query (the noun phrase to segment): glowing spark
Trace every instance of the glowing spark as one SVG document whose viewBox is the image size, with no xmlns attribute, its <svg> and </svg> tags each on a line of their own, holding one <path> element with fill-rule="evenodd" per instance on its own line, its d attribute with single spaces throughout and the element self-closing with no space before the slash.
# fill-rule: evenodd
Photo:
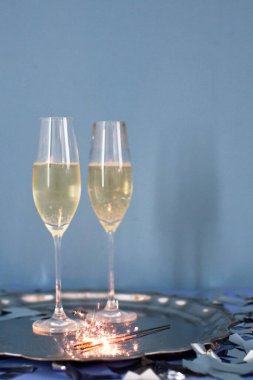
<svg viewBox="0 0 253 380">
<path fill-rule="evenodd" d="M 78 331 L 76 331 L 74 335 L 66 335 L 64 342 L 64 348 L 67 354 L 72 358 L 107 357 L 130 356 L 131 353 L 138 351 L 138 345 L 134 340 L 129 344 L 127 337 L 131 332 L 129 325 L 123 325 L 119 328 L 116 328 L 115 325 L 106 323 L 96 320 L 94 312 L 94 318 L 90 320 L 83 319 L 86 314 L 81 311 L 78 311 L 73 314 L 81 319 Z M 138 331 L 138 327 L 134 326 L 134 331 Z M 126 348 L 126 342 L 128 343 Z"/>
</svg>

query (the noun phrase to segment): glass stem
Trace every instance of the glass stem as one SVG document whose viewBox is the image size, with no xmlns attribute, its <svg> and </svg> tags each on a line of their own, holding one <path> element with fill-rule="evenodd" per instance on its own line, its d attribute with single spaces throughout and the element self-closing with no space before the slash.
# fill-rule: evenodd
<svg viewBox="0 0 253 380">
<path fill-rule="evenodd" d="M 108 240 L 108 248 L 109 268 L 109 287 L 108 300 L 105 309 L 110 311 L 117 310 L 118 308 L 118 302 L 115 298 L 115 291 L 114 270 L 114 234 L 116 234 L 112 231 L 108 231 L 110 232 L 107 232 Z"/>
<path fill-rule="evenodd" d="M 55 287 L 55 308 L 53 316 L 53 318 L 58 319 L 66 319 L 66 315 L 64 311 L 62 306 L 61 291 L 61 245 L 62 235 L 53 235 L 55 251 L 55 276 L 56 280 Z"/>
</svg>

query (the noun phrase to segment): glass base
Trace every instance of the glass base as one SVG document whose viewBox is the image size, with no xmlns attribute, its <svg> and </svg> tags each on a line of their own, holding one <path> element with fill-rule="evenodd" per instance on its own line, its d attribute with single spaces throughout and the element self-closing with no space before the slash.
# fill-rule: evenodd
<svg viewBox="0 0 253 380">
<path fill-rule="evenodd" d="M 64 319 L 49 318 L 51 319 L 41 320 L 35 321 L 32 326 L 33 330 L 33 332 L 39 335 L 44 335 L 61 334 L 71 332 L 77 330 L 78 326 L 78 325 L 75 321 L 68 318 Z"/>
<path fill-rule="evenodd" d="M 104 310 L 93 312 L 95 313 L 88 313 L 86 317 L 86 319 L 90 320 L 94 320 L 107 324 L 119 324 L 130 323 L 137 319 L 137 314 L 134 312 L 123 311 L 118 309 L 114 310 L 108 310 L 104 309 Z"/>
</svg>

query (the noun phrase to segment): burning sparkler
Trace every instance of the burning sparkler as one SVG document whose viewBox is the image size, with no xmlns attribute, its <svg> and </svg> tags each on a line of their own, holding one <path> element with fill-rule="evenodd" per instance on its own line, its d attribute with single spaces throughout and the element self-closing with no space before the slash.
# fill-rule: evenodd
<svg viewBox="0 0 253 380">
<path fill-rule="evenodd" d="M 86 312 L 82 311 L 75 311 L 74 315 L 80 317 L 79 328 L 74 334 L 65 335 L 65 351 L 72 359 L 81 358 L 99 358 L 128 357 L 137 352 L 139 347 L 136 339 L 155 333 L 169 329 L 171 325 L 167 325 L 140 330 L 138 326 L 127 323 L 119 325 L 101 321 L 96 319 L 96 314 L 95 312 L 93 318 L 86 319 Z"/>
</svg>

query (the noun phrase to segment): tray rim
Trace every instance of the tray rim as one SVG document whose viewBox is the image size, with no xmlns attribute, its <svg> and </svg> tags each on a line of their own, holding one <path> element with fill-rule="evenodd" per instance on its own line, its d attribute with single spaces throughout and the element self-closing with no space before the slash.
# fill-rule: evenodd
<svg viewBox="0 0 253 380">
<path fill-rule="evenodd" d="M 144 305 L 155 297 L 164 297 L 177 299 L 185 299 L 189 302 L 193 302 L 204 306 L 208 306 L 218 310 L 221 313 L 227 318 L 227 325 L 223 329 L 224 331 L 218 336 L 211 337 L 211 338 L 202 342 L 200 342 L 206 346 L 213 346 L 222 340 L 229 336 L 229 329 L 237 324 L 238 322 L 233 315 L 226 309 L 222 303 L 218 303 L 198 296 L 189 296 L 186 294 L 178 294 L 175 292 L 136 292 L 118 291 L 117 295 L 119 298 L 127 296 L 147 296 L 150 298 L 142 301 Z M 2 353 L 0 350 L 0 355 L 4 357 L 12 357 L 45 362 L 45 361 L 52 362 L 63 362 L 67 361 L 82 362 L 97 362 L 120 361 L 139 359 L 143 357 L 156 357 L 160 356 L 175 357 L 181 356 L 192 351 L 191 347 L 178 349 L 171 351 L 167 350 L 157 351 L 145 353 L 144 351 L 133 354 L 129 357 L 123 356 L 118 357 L 104 356 L 100 358 L 96 357 L 90 358 L 75 358 L 51 356 L 47 358 L 32 356 L 20 353 L 10 353 L 6 352 Z M 33 291 L 21 292 L 17 291 L 9 292 L 5 291 L 0 293 L 0 307 L 2 298 L 9 297 L 20 298 L 25 295 L 29 296 L 33 295 L 40 296 L 46 295 L 50 296 L 50 299 L 41 302 L 49 304 L 54 301 L 54 290 L 49 290 L 47 291 Z M 69 300 L 69 294 L 95 294 L 103 295 L 102 299 L 107 297 L 108 292 L 104 290 L 78 289 L 76 290 L 65 290 L 62 292 L 63 298 L 63 305 L 64 307 L 64 302 Z M 91 298 L 78 298 L 78 300 L 87 300 L 98 299 L 95 297 Z M 132 301 L 120 300 L 120 302 L 134 302 L 138 303 L 141 301 Z M 29 303 L 24 302 L 23 305 L 29 305 Z M 35 302 L 30 305 L 41 303 L 39 302 Z M 8 307 L 8 305 L 2 304 L 3 307 Z"/>
</svg>

